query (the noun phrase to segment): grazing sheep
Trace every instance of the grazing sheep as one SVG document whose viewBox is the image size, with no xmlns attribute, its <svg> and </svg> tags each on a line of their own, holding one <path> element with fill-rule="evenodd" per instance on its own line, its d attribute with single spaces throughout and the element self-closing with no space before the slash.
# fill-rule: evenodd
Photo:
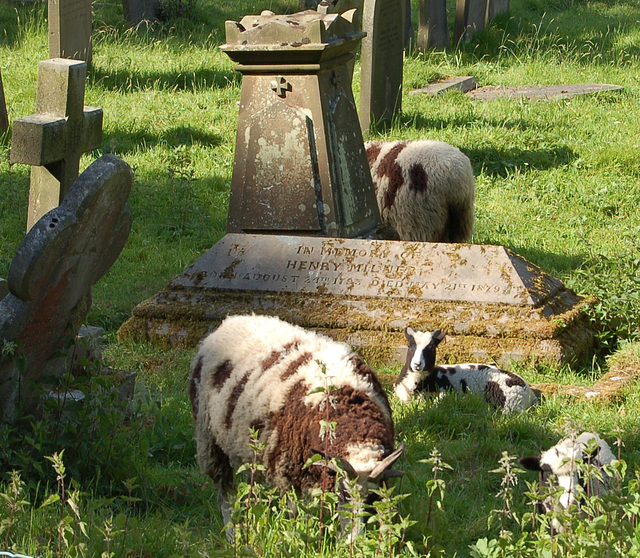
<svg viewBox="0 0 640 558">
<path fill-rule="evenodd" d="M 463 393 L 468 391 L 483 394 L 488 402 L 506 412 L 525 410 L 536 402 L 537 398 L 526 381 L 516 374 L 485 364 L 468 363 L 436 366 L 436 347 L 445 337 L 445 333 L 437 329 L 433 333 L 415 331 L 409 327 L 404 330 L 408 345 L 406 362 L 394 385 L 394 392 L 406 404 L 416 392 L 433 392 L 453 390 Z"/>
<path fill-rule="evenodd" d="M 460 150 L 446 143 L 432 140 L 417 140 L 419 141 L 366 142 L 365 146 L 382 221 L 397 230 L 400 240 L 434 242 L 467 242 L 471 239 L 474 221 L 474 177 L 470 160 Z"/>
<path fill-rule="evenodd" d="M 602 495 L 607 489 L 607 476 L 604 472 L 601 480 L 594 477 L 585 487 L 584 471 L 575 462 L 587 463 L 595 466 L 597 470 L 601 470 L 603 466 L 611 464 L 616 459 L 610 447 L 597 433 L 585 432 L 576 437 L 568 437 L 560 440 L 557 444 L 536 457 L 524 457 L 520 459 L 521 465 L 526 469 L 539 472 L 540 486 L 549 489 L 556 487 L 562 487 L 563 491 L 559 498 L 547 497 L 540 504 L 541 511 L 546 513 L 561 509 L 567 509 L 573 504 L 578 503 L 579 495 L 576 487 L 581 486 L 588 495 Z M 554 521 L 554 527 L 558 528 L 558 523 Z"/>
<path fill-rule="evenodd" d="M 253 462 L 253 453 L 250 444 L 250 429 L 258 430 L 260 442 L 267 445 L 257 460 L 264 467 L 263 480 L 283 491 L 292 488 L 302 491 L 335 483 L 322 467 L 303 467 L 316 451 L 338 459 L 350 477 L 358 479 L 358 489 L 366 500 L 368 483 L 379 483 L 386 478 L 401 474 L 389 468 L 402 454 L 402 447 L 394 451 L 394 425 L 387 396 L 373 371 L 347 345 L 272 317 L 244 315 L 226 318 L 217 329 L 203 340 L 191 364 L 190 394 L 196 430 L 197 460 L 202 471 L 218 482 L 220 506 L 226 523 L 230 520 L 230 506 L 234 499 L 233 471 L 242 464 Z M 320 433 L 321 420 L 335 422 L 335 431 L 323 438 Z"/>
</svg>

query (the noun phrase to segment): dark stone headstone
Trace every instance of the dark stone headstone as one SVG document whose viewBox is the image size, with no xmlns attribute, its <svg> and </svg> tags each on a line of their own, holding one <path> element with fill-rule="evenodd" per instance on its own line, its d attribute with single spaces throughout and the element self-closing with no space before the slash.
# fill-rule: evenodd
<svg viewBox="0 0 640 558">
<path fill-rule="evenodd" d="M 28 412 L 37 406 L 39 394 L 37 383 L 40 378 L 60 374 L 61 362 L 58 356 L 67 339 L 75 338 L 90 306 L 90 289 L 112 266 L 125 244 L 131 228 L 131 214 L 127 201 L 133 181 L 131 169 L 125 162 L 112 155 L 105 155 L 87 168 L 74 184 L 60 206 L 48 212 L 31 229 L 22 241 L 10 266 L 8 280 L 9 293 L 0 302 L 0 344 L 16 343 L 17 359 L 4 358 L 0 363 L 0 420 L 11 421 L 18 407 Z"/>
<path fill-rule="evenodd" d="M 0 133 L 3 133 L 7 131 L 9 127 L 9 123 L 7 110 L 2 79 L 1 74 L 0 75 Z"/>
<path fill-rule="evenodd" d="M 553 277 L 503 247 L 496 246 L 259 235 L 228 235 L 178 277 L 162 292 L 134 309 L 133 317 L 119 330 L 120 337 L 138 337 L 168 345 L 193 346 L 228 314 L 252 313 L 275 315 L 302 326 L 320 330 L 355 347 L 372 362 L 400 360 L 405 341 L 403 331 L 406 326 L 429 330 L 442 329 L 448 331 L 448 343 L 442 347 L 442 360 L 498 362 L 505 363 L 511 359 L 557 364 L 579 358 L 590 352 L 594 336 L 583 310 L 587 303 Z"/>
<path fill-rule="evenodd" d="M 92 0 L 48 0 L 49 53 L 49 58 L 65 58 L 85 61 L 89 65 L 91 64 L 92 50 Z"/>
<path fill-rule="evenodd" d="M 492 20 L 501 15 L 509 12 L 510 8 L 510 0 L 488 0 L 487 17 L 487 23 Z"/>
<path fill-rule="evenodd" d="M 84 96 L 86 72 L 86 62 L 58 58 L 40 62 L 36 103 L 36 114 L 14 121 L 10 162 L 32 165 L 27 224 L 28 230 L 48 211 L 58 206 L 71 186 L 78 176 L 80 158 L 84 152 L 98 148 L 101 142 L 103 113 L 101 108 L 84 107 Z"/>
<path fill-rule="evenodd" d="M 445 49 L 449 47 L 449 29 L 447 15 L 446 0 L 420 0 L 419 9 L 419 22 L 417 44 L 418 50 L 425 51 L 432 48 Z"/>
<path fill-rule="evenodd" d="M 160 0 L 122 0 L 124 18 L 129 26 L 135 27 L 143 21 L 154 21 L 158 19 L 161 5 Z"/>
<path fill-rule="evenodd" d="M 228 232 L 318 235 L 345 237 L 363 235 L 375 229 L 380 222 L 378 209 L 352 91 L 350 62 L 362 36 L 357 24 L 358 14 L 351 8 L 346 14 L 306 11 L 286 16 L 265 12 L 259 16 L 247 16 L 239 22 L 227 22 L 227 43 L 221 47 L 237 64 L 236 69 L 243 74 L 237 137 L 229 207 Z"/>
<path fill-rule="evenodd" d="M 368 35 L 362 40 L 361 59 L 360 122 L 363 135 L 367 135 L 371 126 L 386 127 L 392 120 L 393 116 L 402 109 L 402 90 L 404 43 L 403 0 L 365 0 L 362 28 Z"/>
<path fill-rule="evenodd" d="M 469 42 L 472 38 L 474 34 L 480 32 L 485 28 L 487 20 L 487 0 L 457 0 L 456 7 L 456 14 L 454 28 L 454 41 L 456 44 Z"/>
</svg>

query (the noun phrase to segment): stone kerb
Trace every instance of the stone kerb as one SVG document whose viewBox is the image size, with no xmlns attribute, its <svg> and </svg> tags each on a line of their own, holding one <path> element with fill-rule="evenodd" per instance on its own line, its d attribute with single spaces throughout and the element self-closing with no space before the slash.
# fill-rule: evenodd
<svg viewBox="0 0 640 558">
<path fill-rule="evenodd" d="M 285 16 L 264 12 L 258 16 L 245 16 L 240 22 L 226 22 L 227 42 L 220 48 L 237 64 L 236 68 L 243 76 L 227 230 L 231 233 L 292 234 L 350 237 L 368 234 L 379 225 L 380 219 L 351 86 L 351 63 L 362 34 L 357 27 L 358 15 L 356 8 L 340 13 L 321 13 L 310 10 Z"/>
<path fill-rule="evenodd" d="M 125 162 L 112 155 L 105 155 L 87 168 L 74 184 L 60 206 L 50 211 L 35 224 L 22 241 L 10 266 L 8 280 L 9 293 L 0 302 L 0 342 L 16 343 L 18 360 L 5 357 L 0 363 L 0 420 L 12 420 L 17 407 L 31 411 L 38 403 L 36 385 L 41 377 L 60 374 L 61 360 L 57 357 L 68 338 L 75 338 L 91 304 L 90 289 L 107 271 L 116 260 L 128 238 L 132 220 L 127 201 L 133 180 L 131 169 Z"/>
</svg>

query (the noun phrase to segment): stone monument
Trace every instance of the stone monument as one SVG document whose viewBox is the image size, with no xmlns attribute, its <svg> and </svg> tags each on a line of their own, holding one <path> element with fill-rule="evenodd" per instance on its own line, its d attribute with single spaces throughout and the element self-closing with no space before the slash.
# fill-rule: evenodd
<svg viewBox="0 0 640 558">
<path fill-rule="evenodd" d="M 60 206 L 48 212 L 31 229 L 22 241 L 10 266 L 8 280 L 9 293 L 0 302 L 0 344 L 15 344 L 16 358 L 4 357 L 0 362 L 0 421 L 12 421 L 18 407 L 29 412 L 38 402 L 37 382 L 40 378 L 60 373 L 61 359 L 59 355 L 67 339 L 75 338 L 91 304 L 90 287 L 106 273 L 118 257 L 128 238 L 132 220 L 127 201 L 133 181 L 133 173 L 125 162 L 112 155 L 105 155 L 88 167 L 73 185 Z"/>
<path fill-rule="evenodd" d="M 40 62 L 36 103 L 36 114 L 14 121 L 10 162 L 32 165 L 27 224 L 28 230 L 49 210 L 59 205 L 68 190 L 78 176 L 80 159 L 83 152 L 98 148 L 102 138 L 103 109 L 84 106 L 84 93 L 86 73 L 86 62 L 58 58 Z"/>
<path fill-rule="evenodd" d="M 49 58 L 65 58 L 82 60 L 90 65 L 92 54 L 92 0 L 48 0 L 49 51 Z"/>
<path fill-rule="evenodd" d="M 510 0 L 457 0 L 455 21 L 454 28 L 454 40 L 456 44 L 470 41 L 474 34 L 481 31 L 494 19 L 498 16 L 509 11 L 510 7 Z"/>
<path fill-rule="evenodd" d="M 403 0 L 365 0 L 362 27 L 367 34 L 362 42 L 361 59 L 360 123 L 363 134 L 367 135 L 371 126 L 385 127 L 390 123 L 394 115 L 400 111 L 402 106 L 402 90 L 404 43 Z"/>
<path fill-rule="evenodd" d="M 4 90 L 1 74 L 0 75 L 0 133 L 4 133 L 8 130 L 9 126 L 9 122 L 5 99 Z"/>
<path fill-rule="evenodd" d="M 281 16 L 266 12 L 259 16 L 246 16 L 239 22 L 228 21 L 226 25 L 227 41 L 220 49 L 230 56 L 243 76 L 235 154 L 229 206 L 228 232 L 318 235 L 345 237 L 366 235 L 379 225 L 380 219 L 351 86 L 351 75 L 349 66 L 362 35 L 357 26 L 358 16 L 356 8 L 342 13 L 326 13 L 307 11 Z"/>
<path fill-rule="evenodd" d="M 143 21 L 154 21 L 158 19 L 161 4 L 160 0 L 122 0 L 123 11 L 124 17 L 128 25 L 135 27 Z"/>
<path fill-rule="evenodd" d="M 446 0 L 420 0 L 419 9 L 419 21 L 417 43 L 417 48 L 423 52 L 431 48 L 444 49 L 449 48 L 449 29 L 447 15 Z"/>
<path fill-rule="evenodd" d="M 193 346 L 227 315 L 253 312 L 277 316 L 350 343 L 372 362 L 403 360 L 404 328 L 447 330 L 447 343 L 438 348 L 443 360 L 507 363 L 510 359 L 557 364 L 578 359 L 590 353 L 594 337 L 583 309 L 590 302 L 577 296 L 557 280 L 505 248 L 497 246 L 283 236 L 229 234 L 171 282 L 165 290 L 135 308 L 131 319 L 119 331 L 121 337 L 137 337 L 163 344 Z"/>
</svg>

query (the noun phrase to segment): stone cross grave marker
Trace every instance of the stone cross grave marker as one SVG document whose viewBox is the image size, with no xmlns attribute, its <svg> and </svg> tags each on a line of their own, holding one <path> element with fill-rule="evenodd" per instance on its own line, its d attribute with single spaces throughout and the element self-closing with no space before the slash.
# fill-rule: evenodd
<svg viewBox="0 0 640 558">
<path fill-rule="evenodd" d="M 90 65 L 92 54 L 92 0 L 48 0 L 49 51 L 49 58 L 65 58 L 82 60 Z"/>
<path fill-rule="evenodd" d="M 419 21 L 417 43 L 417 48 L 423 52 L 431 48 L 445 49 L 449 47 L 449 28 L 447 18 L 446 0 L 420 0 L 419 9 Z"/>
<path fill-rule="evenodd" d="M 60 206 L 50 211 L 35 224 L 22 241 L 10 266 L 8 278 L 9 293 L 0 302 L 0 342 L 14 342 L 24 361 L 24 368 L 17 366 L 16 361 L 8 358 L 0 361 L 0 420 L 11 421 L 18 407 L 29 410 L 37 405 L 38 392 L 33 385 L 41 377 L 60 374 L 61 358 L 54 358 L 63 348 L 67 338 L 75 338 L 91 304 L 90 289 L 112 266 L 126 243 L 131 227 L 132 217 L 127 202 L 133 180 L 132 170 L 124 161 L 112 155 L 105 155 L 89 166 L 75 182 Z"/>
<path fill-rule="evenodd" d="M 9 123 L 4 92 L 4 89 L 1 74 L 0 75 L 0 133 L 3 133 L 7 131 L 9 127 Z"/>
<path fill-rule="evenodd" d="M 380 218 L 351 87 L 351 61 L 362 35 L 357 25 L 358 17 L 356 8 L 342 13 L 324 13 L 309 10 L 290 15 L 277 15 L 265 11 L 259 16 L 246 16 L 239 22 L 227 22 L 226 43 L 220 48 L 237 63 L 236 68 L 243 75 L 227 231 L 238 233 L 296 234 L 347 237 L 368 234 L 380 224 Z"/>
<path fill-rule="evenodd" d="M 364 0 L 363 30 L 368 35 L 362 40 L 361 57 L 360 125 L 365 137 L 372 125 L 384 127 L 390 123 L 394 115 L 402 109 L 402 89 L 404 42 L 403 0 Z"/>
<path fill-rule="evenodd" d="M 14 121 L 10 162 L 32 165 L 27 222 L 28 231 L 46 212 L 59 205 L 70 187 L 78 176 L 80 159 L 83 153 L 99 147 L 102 139 L 103 109 L 84 106 L 84 93 L 86 73 L 86 62 L 58 58 L 40 62 L 36 103 L 36 114 Z"/>
</svg>

